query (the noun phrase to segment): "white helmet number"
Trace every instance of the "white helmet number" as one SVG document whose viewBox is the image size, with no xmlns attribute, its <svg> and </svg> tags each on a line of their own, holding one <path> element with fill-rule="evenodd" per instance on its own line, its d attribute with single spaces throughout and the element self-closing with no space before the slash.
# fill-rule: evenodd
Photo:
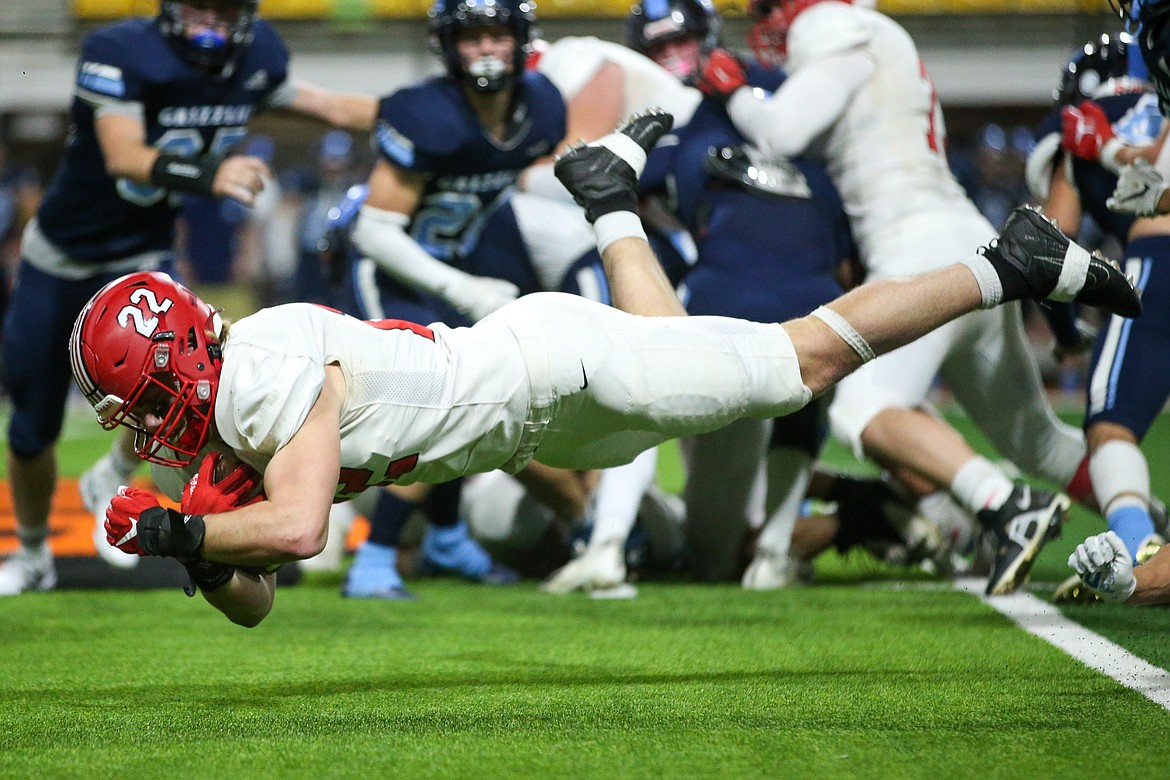
<svg viewBox="0 0 1170 780">
<path fill-rule="evenodd" d="M 135 330 L 144 337 L 150 338 L 157 330 L 159 322 L 157 317 L 146 317 L 141 309 L 134 305 L 127 305 L 121 309 L 116 320 L 123 327 L 129 327 L 132 321 Z M 131 304 L 137 304 L 144 301 L 151 312 L 155 314 L 166 313 L 171 307 L 173 303 L 171 299 L 166 298 L 160 303 L 152 290 L 139 288 L 133 291 L 130 295 Z"/>
</svg>

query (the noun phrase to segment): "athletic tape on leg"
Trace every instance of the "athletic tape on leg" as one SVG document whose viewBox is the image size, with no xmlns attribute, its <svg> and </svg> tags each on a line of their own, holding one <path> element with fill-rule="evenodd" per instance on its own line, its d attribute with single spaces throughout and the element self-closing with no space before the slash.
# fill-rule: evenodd
<svg viewBox="0 0 1170 780">
<path fill-rule="evenodd" d="M 638 176 L 645 166 L 647 157 L 646 151 L 636 142 L 629 137 L 619 132 L 614 132 L 588 145 L 593 146 L 603 146 L 617 155 L 631 167 Z"/>
<path fill-rule="evenodd" d="M 869 344 L 840 314 L 822 305 L 812 312 L 812 316 L 816 317 L 826 324 L 846 342 L 861 359 L 863 363 L 871 362 L 876 356 Z"/>
<path fill-rule="evenodd" d="M 1090 253 L 1075 242 L 1070 241 L 1063 262 L 1060 275 L 1054 288 L 1048 297 L 1053 300 L 1062 301 L 1072 301 L 1084 286 L 1090 261 Z"/>
</svg>

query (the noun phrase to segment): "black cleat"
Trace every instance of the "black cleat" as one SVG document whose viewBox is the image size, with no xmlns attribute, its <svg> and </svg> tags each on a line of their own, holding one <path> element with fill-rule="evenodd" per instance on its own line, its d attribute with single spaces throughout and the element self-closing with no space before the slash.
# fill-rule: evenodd
<svg viewBox="0 0 1170 780">
<path fill-rule="evenodd" d="M 1073 574 L 1060 584 L 1053 593 L 1052 603 L 1057 604 L 1084 604 L 1084 605 L 1101 603 L 1103 600 L 1084 584 L 1079 575 Z"/>
<path fill-rule="evenodd" d="M 978 513 L 980 523 L 994 532 L 997 545 L 991 573 L 986 590 L 987 595 L 999 595 L 1012 593 L 1026 581 L 1033 563 L 1049 537 L 1050 527 L 1063 524 L 1072 502 L 1063 494 L 1034 490 L 1027 484 L 1017 483 L 1005 503 L 998 510 L 984 510 Z"/>
<path fill-rule="evenodd" d="M 574 198 L 578 205 L 583 207 L 590 222 L 607 213 L 624 210 L 635 211 L 637 204 L 637 183 L 645 164 L 646 156 L 660 138 L 670 130 L 673 124 L 673 115 L 659 109 L 652 109 L 646 112 L 632 115 L 613 132 L 591 143 L 574 147 L 563 153 L 556 161 L 553 172 Z"/>
<path fill-rule="evenodd" d="M 1054 223 L 1033 207 L 1021 206 L 1012 211 L 998 239 L 981 250 L 986 257 L 1009 264 L 1022 274 L 1029 286 L 1029 297 L 1039 300 L 1075 301 L 1100 308 L 1123 317 L 1138 317 L 1142 311 L 1141 299 L 1132 282 L 1116 264 L 1097 253 L 1089 253 L 1064 235 Z"/>
</svg>

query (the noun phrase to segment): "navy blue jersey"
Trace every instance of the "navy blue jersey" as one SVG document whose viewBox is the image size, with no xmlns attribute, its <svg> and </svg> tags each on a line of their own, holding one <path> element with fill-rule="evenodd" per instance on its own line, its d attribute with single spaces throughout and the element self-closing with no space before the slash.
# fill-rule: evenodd
<svg viewBox="0 0 1170 780">
<path fill-rule="evenodd" d="M 503 203 L 523 168 L 553 151 L 566 132 L 565 105 L 557 89 L 541 74 L 526 72 L 515 81 L 515 110 L 510 137 L 500 142 L 486 132 L 464 94 L 461 84 L 446 76 L 438 76 L 393 93 L 380 101 L 374 141 L 381 155 L 396 167 L 429 176 L 420 205 L 412 219 L 409 232 L 430 255 L 456 265 L 475 249 L 491 212 Z"/>
<path fill-rule="evenodd" d="M 173 226 L 180 197 L 161 188 L 112 178 L 107 172 L 94 127 L 95 108 L 104 103 L 138 103 L 143 106 L 147 143 L 167 152 L 187 156 L 203 154 L 222 155 L 246 135 L 246 124 L 260 105 L 287 79 L 288 58 L 286 47 L 273 28 L 260 20 L 254 24 L 255 35 L 229 79 L 211 77 L 176 54 L 151 19 L 133 19 L 101 28 L 84 38 L 77 72 L 70 131 L 63 160 L 38 211 L 38 221 L 46 237 L 76 261 L 96 264 L 144 252 L 172 249 L 174 234 Z"/>
<path fill-rule="evenodd" d="M 805 314 L 841 294 L 835 275 L 838 262 L 854 253 L 847 220 L 838 194 L 823 166 L 803 158 L 788 161 L 806 185 L 801 196 L 776 197 L 712 175 L 706 162 L 710 150 L 745 144 L 720 105 L 704 99 L 687 125 L 676 131 L 677 143 L 654 150 L 642 182 L 652 190 L 659 186 L 672 194 L 677 214 L 694 236 L 698 249 L 698 261 L 685 280 L 688 311 L 693 314 L 717 314 L 765 322 L 782 321 Z M 778 73 L 758 68 L 748 69 L 751 84 L 773 90 L 782 78 Z"/>
<path fill-rule="evenodd" d="M 1072 182 L 1080 197 L 1082 209 L 1094 219 L 1101 229 L 1124 244 L 1135 218 L 1131 215 L 1113 212 L 1105 205 L 1117 185 L 1117 177 L 1099 164 L 1073 157 L 1072 162 Z M 1145 93 L 1109 96 L 1096 100 L 1105 112 L 1119 138 L 1129 144 L 1139 146 L 1151 144 L 1159 133 L 1162 121 L 1154 94 Z M 1036 134 L 1038 139 L 1054 133 L 1061 134 L 1060 112 L 1058 107 L 1048 114 L 1041 123 Z"/>
</svg>

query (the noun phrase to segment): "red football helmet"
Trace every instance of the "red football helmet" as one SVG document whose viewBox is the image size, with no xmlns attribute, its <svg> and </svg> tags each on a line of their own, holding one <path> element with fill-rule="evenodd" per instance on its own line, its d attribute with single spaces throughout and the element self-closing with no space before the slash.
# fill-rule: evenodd
<svg viewBox="0 0 1170 780">
<path fill-rule="evenodd" d="M 753 23 L 747 37 L 750 48 L 757 59 L 766 64 L 783 65 L 787 55 L 787 37 L 789 28 L 800 13 L 808 8 L 826 0 L 748 0 L 748 14 Z M 837 0 L 840 2 L 872 8 L 877 4 L 872 0 Z"/>
<path fill-rule="evenodd" d="M 142 459 L 168 466 L 183 466 L 192 462 L 209 439 L 222 361 L 220 342 L 223 326 L 218 312 L 164 273 L 138 272 L 121 277 L 103 288 L 84 306 L 75 323 L 69 343 L 72 369 L 76 382 L 97 413 L 99 422 L 107 431 L 121 424 L 135 430 L 135 451 Z"/>
</svg>

